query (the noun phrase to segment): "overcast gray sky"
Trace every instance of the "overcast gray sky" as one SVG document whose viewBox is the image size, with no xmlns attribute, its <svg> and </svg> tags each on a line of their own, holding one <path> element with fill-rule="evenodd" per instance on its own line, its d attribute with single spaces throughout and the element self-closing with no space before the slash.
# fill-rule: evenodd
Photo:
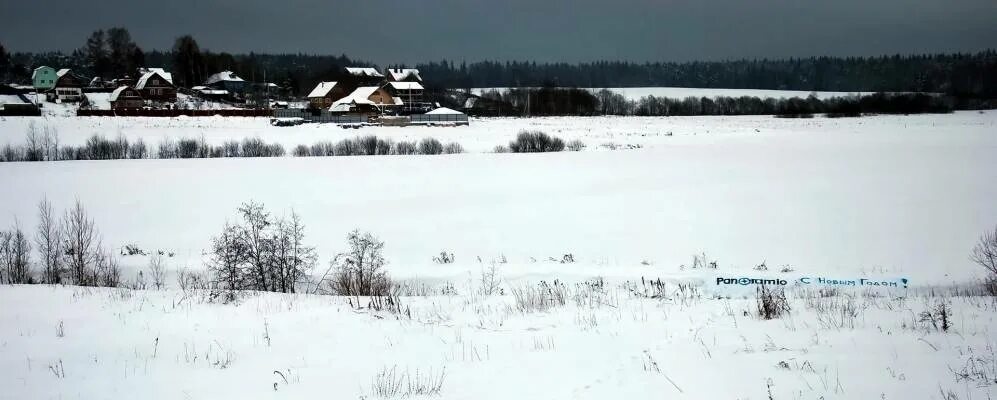
<svg viewBox="0 0 997 400">
<path fill-rule="evenodd" d="M 178 35 L 191 33 L 205 49 L 234 52 L 301 52 L 321 54 L 343 54 L 380 63 L 409 63 L 443 59 L 475 61 L 484 60 L 590 61 L 595 60 L 676 61 L 823 55 L 872 55 L 902 53 L 974 51 L 997 46 L 997 0 L 453 0 L 179 0 L 163 1 L 129 0 L 44 0 L 40 1 L 0 0 L 0 42 L 9 49 L 25 51 L 68 50 L 82 46 L 87 35 L 95 29 L 124 25 L 143 49 L 168 49 Z"/>
</svg>

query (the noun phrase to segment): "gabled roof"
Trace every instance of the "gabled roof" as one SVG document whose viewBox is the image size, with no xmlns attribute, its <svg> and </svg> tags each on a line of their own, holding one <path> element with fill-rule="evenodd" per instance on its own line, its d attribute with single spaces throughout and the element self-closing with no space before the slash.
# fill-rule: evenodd
<svg viewBox="0 0 997 400">
<path fill-rule="evenodd" d="M 356 105 L 363 104 L 375 106 L 379 106 L 395 104 L 400 104 L 400 99 L 392 97 L 391 103 L 375 103 L 368 98 L 380 88 L 379 86 L 367 86 L 365 87 L 359 87 L 347 96 L 335 101 L 330 108 L 330 111 L 348 111 L 350 105 Z"/>
<path fill-rule="evenodd" d="M 223 72 L 216 73 L 212 75 L 206 80 L 205 84 L 210 85 L 218 82 L 227 81 L 244 82 L 244 80 L 231 71 L 221 71 Z"/>
<path fill-rule="evenodd" d="M 316 98 L 323 97 L 327 96 L 330 91 L 336 86 L 337 82 L 321 82 L 306 96 L 309 98 Z"/>
<path fill-rule="evenodd" d="M 121 86 L 112 91 L 109 97 L 109 101 L 116 101 L 121 94 L 126 90 L 130 88 L 127 86 Z"/>
<path fill-rule="evenodd" d="M 389 74 L 391 79 L 395 81 L 402 81 L 410 77 L 414 78 L 421 83 L 422 79 L 418 69 L 410 68 L 404 68 L 402 69 L 388 69 Z"/>
<path fill-rule="evenodd" d="M 154 72 L 159 73 L 159 75 L 171 84 L 173 84 L 172 73 L 167 72 L 162 68 L 157 68 L 143 67 L 139 69 L 140 74 L 144 74 L 150 72 Z"/>
<path fill-rule="evenodd" d="M 458 115 L 463 114 L 462 112 L 451 109 L 445 107 L 442 107 L 435 109 L 426 113 L 426 114 L 437 115 Z"/>
<path fill-rule="evenodd" d="M 61 69 L 60 69 L 56 72 L 56 76 L 61 77 L 72 72 L 70 71 L 72 70 L 65 68 Z"/>
<path fill-rule="evenodd" d="M 370 67 L 346 67 L 347 72 L 355 76 L 381 77 L 385 76 L 379 72 L 374 68 Z"/>
<path fill-rule="evenodd" d="M 389 82 L 388 85 L 395 89 L 400 90 L 424 90 L 423 86 L 418 82 Z"/>
<path fill-rule="evenodd" d="M 147 84 L 149 79 L 154 76 L 158 75 L 172 85 L 172 83 L 164 77 L 157 71 L 150 71 L 146 72 L 140 77 L 135 86 L 136 89 L 140 90 L 144 89 Z"/>
</svg>

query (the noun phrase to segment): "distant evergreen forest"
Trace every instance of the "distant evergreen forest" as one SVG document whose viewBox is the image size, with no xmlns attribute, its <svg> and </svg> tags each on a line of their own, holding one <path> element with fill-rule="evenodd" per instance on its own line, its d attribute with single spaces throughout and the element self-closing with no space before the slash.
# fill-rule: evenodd
<svg viewBox="0 0 997 400">
<path fill-rule="evenodd" d="M 286 87 L 290 95 L 303 96 L 319 81 L 345 79 L 343 66 L 418 67 L 429 89 L 462 89 L 484 87 L 643 87 L 654 86 L 859 92 L 936 92 L 964 98 L 997 99 L 997 52 L 993 49 L 971 54 L 896 55 L 873 57 L 823 57 L 718 61 L 712 62 L 666 62 L 638 63 L 619 61 L 602 61 L 576 64 L 515 61 L 486 61 L 470 63 L 447 61 L 430 62 L 413 65 L 379 65 L 345 56 L 294 54 L 232 54 L 201 49 L 191 35 L 179 37 L 170 51 L 143 51 L 123 27 L 96 31 L 82 42 L 82 47 L 72 52 L 8 53 L 0 42 L 0 77 L 4 82 L 29 83 L 32 69 L 40 65 L 71 69 L 85 77 L 115 78 L 139 66 L 163 67 L 173 72 L 177 84 L 188 87 L 202 83 L 210 74 L 230 69 L 245 79 L 260 82 L 265 80 Z"/>
</svg>

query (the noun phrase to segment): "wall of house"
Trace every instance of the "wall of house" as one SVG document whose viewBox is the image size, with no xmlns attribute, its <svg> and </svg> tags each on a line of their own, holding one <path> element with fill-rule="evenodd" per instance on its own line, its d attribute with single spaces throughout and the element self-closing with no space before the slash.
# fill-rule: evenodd
<svg viewBox="0 0 997 400">
<path fill-rule="evenodd" d="M 56 79 L 56 69 L 49 67 L 43 67 L 33 73 L 33 87 L 38 90 L 47 90 L 54 87 Z"/>
</svg>

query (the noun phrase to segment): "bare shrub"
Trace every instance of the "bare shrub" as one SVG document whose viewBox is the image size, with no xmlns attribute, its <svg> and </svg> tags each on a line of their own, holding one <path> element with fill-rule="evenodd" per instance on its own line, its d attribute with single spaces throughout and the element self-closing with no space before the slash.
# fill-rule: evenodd
<svg viewBox="0 0 997 400">
<path fill-rule="evenodd" d="M 511 152 L 519 153 L 542 152 L 556 152 L 564 150 L 565 146 L 564 142 L 559 138 L 547 135 L 546 133 L 539 131 L 521 131 L 514 140 L 509 143 L 509 148 Z"/>
<path fill-rule="evenodd" d="M 442 154 L 444 150 L 443 144 L 436 139 L 432 138 L 426 138 L 419 142 L 418 150 L 420 154 L 429 155 L 435 155 Z"/>
<path fill-rule="evenodd" d="M 756 288 L 757 315 L 766 320 L 778 318 L 790 311 L 790 306 L 785 295 L 784 289 L 780 287 L 775 289 L 762 285 Z"/>
<path fill-rule="evenodd" d="M 406 398 L 414 396 L 438 396 L 441 391 L 445 377 L 445 369 L 437 375 L 431 370 L 424 373 L 417 368 L 413 374 L 407 370 L 401 371 L 394 365 L 391 369 L 382 368 L 374 378 L 371 385 L 372 394 L 379 398 Z"/>
<path fill-rule="evenodd" d="M 514 298 L 516 307 L 520 312 L 545 312 L 555 307 L 564 306 L 568 295 L 566 286 L 558 280 L 554 280 L 552 284 L 542 281 L 536 286 L 515 287 L 510 290 Z"/>
<path fill-rule="evenodd" d="M 150 277 L 152 281 L 152 286 L 158 290 L 165 288 L 165 263 L 162 256 L 158 254 L 155 254 L 150 257 L 149 264 Z"/>
<path fill-rule="evenodd" d="M 951 325 L 952 311 L 947 299 L 943 297 L 942 298 L 938 298 L 934 305 L 922 312 L 918 315 L 920 323 L 927 325 L 936 330 L 940 330 L 944 332 L 948 331 Z"/>
<path fill-rule="evenodd" d="M 496 294 L 503 294 L 501 287 L 501 278 L 497 272 L 496 264 L 493 261 L 488 269 L 482 270 L 479 285 L 479 294 L 486 296 L 490 296 Z"/>
<path fill-rule="evenodd" d="M 493 148 L 492 152 L 495 153 L 507 153 L 511 150 L 507 147 L 502 145 L 498 145 Z"/>
<path fill-rule="evenodd" d="M 586 146 L 582 141 L 578 139 L 574 139 L 574 140 L 569 141 L 566 146 L 569 151 L 580 151 L 586 148 Z"/>
<path fill-rule="evenodd" d="M 459 154 L 464 152 L 464 148 L 459 143 L 455 142 L 451 142 L 446 145 L 443 150 L 443 154 Z"/>
<path fill-rule="evenodd" d="M 409 142 L 401 141 L 394 144 L 393 154 L 400 155 L 413 155 L 418 153 L 418 145 L 415 141 Z"/>
<path fill-rule="evenodd" d="M 440 264 L 450 264 L 454 262 L 455 258 L 452 252 L 449 253 L 445 250 L 441 251 L 439 256 L 433 257 L 433 262 Z"/>
<path fill-rule="evenodd" d="M 298 145 L 292 150 L 292 155 L 296 157 L 306 157 L 311 155 L 311 153 L 308 146 L 302 145 Z"/>
<path fill-rule="evenodd" d="M 363 233 L 355 230 L 348 234 L 347 239 L 349 250 L 338 255 L 331 261 L 330 266 L 336 270 L 328 283 L 331 293 L 344 296 L 385 296 L 390 294 L 393 284 L 386 272 L 382 270 L 385 262 L 382 254 L 384 243 L 370 233 Z"/>
</svg>

